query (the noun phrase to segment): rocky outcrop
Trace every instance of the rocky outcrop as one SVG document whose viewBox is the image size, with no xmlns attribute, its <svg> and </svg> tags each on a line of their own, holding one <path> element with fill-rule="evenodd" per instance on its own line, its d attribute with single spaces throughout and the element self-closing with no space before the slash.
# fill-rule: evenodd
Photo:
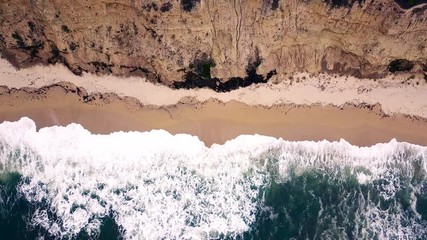
<svg viewBox="0 0 427 240">
<path fill-rule="evenodd" d="M 311 73 L 328 72 L 354 75 L 360 77 L 380 77 L 390 71 L 389 64 L 397 60 L 407 61 L 414 65 L 411 71 L 422 71 L 427 69 L 427 5 L 424 1 L 364 0 L 215 0 L 183 0 L 177 1 L 161 0 L 145 1 L 124 0 L 110 1 L 88 0 L 67 1 L 27 0 L 5 0 L 0 2 L 0 46 L 2 55 L 19 68 L 41 63 L 48 64 L 63 63 L 76 74 L 86 72 L 126 76 L 133 75 L 143 76 L 150 80 L 177 87 L 190 87 L 207 86 L 220 91 L 229 86 L 236 87 L 253 82 L 264 82 L 276 74 L 281 77 L 294 72 L 306 71 Z"/>
</svg>

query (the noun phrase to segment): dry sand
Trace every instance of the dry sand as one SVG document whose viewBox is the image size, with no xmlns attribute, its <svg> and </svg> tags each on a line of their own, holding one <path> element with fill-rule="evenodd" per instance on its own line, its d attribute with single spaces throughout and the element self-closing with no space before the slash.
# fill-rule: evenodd
<svg viewBox="0 0 427 240">
<path fill-rule="evenodd" d="M 114 92 L 121 96 L 129 96 L 138 99 L 142 104 L 162 106 L 176 104 L 182 97 L 191 96 L 200 101 L 205 101 L 212 98 L 225 102 L 234 100 L 251 105 L 257 105 L 270 106 L 280 104 L 292 104 L 305 105 L 316 104 L 342 106 L 348 103 L 363 103 L 372 104 L 381 103 L 383 109 L 387 114 L 400 113 L 420 116 L 427 119 L 427 103 L 426 99 L 427 89 L 427 82 L 419 75 L 415 79 L 407 80 L 411 75 L 401 76 L 397 80 L 390 76 L 380 80 L 360 79 L 349 77 L 327 75 L 311 76 L 303 73 L 295 75 L 292 80 L 286 79 L 274 84 L 279 79 L 271 79 L 270 83 L 254 85 L 226 93 L 217 93 L 208 89 L 182 90 L 172 90 L 166 86 L 153 84 L 143 79 L 134 77 L 122 78 L 111 76 L 98 76 L 90 74 L 85 74 L 81 77 L 74 75 L 63 65 L 45 66 L 37 66 L 25 69 L 17 70 L 8 62 L 0 57 L 0 85 L 17 88 L 28 87 L 34 87 L 38 88 L 60 82 L 70 82 L 85 89 L 90 93 L 100 92 L 105 93 Z"/>
<path fill-rule="evenodd" d="M 338 140 L 343 138 L 353 144 L 361 146 L 371 145 L 380 142 L 387 142 L 394 138 L 398 140 L 427 146 L 427 104 L 425 97 L 427 86 L 424 79 L 407 79 L 406 75 L 399 80 L 390 77 L 376 81 L 367 79 L 322 75 L 311 77 L 305 74 L 299 74 L 276 84 L 272 83 L 255 85 L 227 93 L 217 93 L 208 89 L 184 90 L 173 90 L 165 86 L 153 84 L 139 78 L 121 78 L 110 76 L 97 76 L 86 74 L 82 77 L 75 76 L 62 66 L 37 66 L 29 69 L 15 70 L 5 59 L 0 59 L 0 89 L 0 122 L 17 120 L 24 116 L 32 118 L 39 128 L 54 125 L 66 125 L 73 122 L 81 124 L 93 133 L 107 133 L 118 131 L 164 129 L 172 133 L 188 133 L 197 136 L 207 144 L 222 143 L 241 134 L 259 134 L 280 137 L 289 140 Z M 65 80 L 72 83 L 59 83 Z"/>
</svg>

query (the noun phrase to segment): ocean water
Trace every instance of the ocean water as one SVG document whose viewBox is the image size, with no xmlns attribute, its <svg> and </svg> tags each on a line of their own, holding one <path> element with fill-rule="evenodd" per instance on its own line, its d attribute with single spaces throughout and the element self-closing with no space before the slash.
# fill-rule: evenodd
<svg viewBox="0 0 427 240">
<path fill-rule="evenodd" d="M 354 146 L 343 140 L 336 142 L 294 142 L 258 135 L 244 135 L 220 145 L 206 146 L 196 137 L 184 134 L 174 136 L 162 130 L 146 132 L 119 132 L 108 135 L 94 135 L 76 123 L 65 127 L 49 127 L 37 131 L 34 122 L 26 117 L 16 122 L 5 122 L 0 125 L 0 239 L 427 239 L 427 148 L 395 141 L 362 148 Z"/>
</svg>

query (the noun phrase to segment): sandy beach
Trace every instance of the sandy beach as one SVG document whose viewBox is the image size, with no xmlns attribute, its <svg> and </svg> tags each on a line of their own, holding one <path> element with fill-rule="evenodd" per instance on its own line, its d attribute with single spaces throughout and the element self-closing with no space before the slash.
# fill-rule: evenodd
<svg viewBox="0 0 427 240">
<path fill-rule="evenodd" d="M 344 139 L 355 145 L 368 146 L 380 142 L 387 142 L 394 138 L 398 140 L 427 146 L 427 105 L 422 97 L 427 90 L 427 85 L 423 79 L 398 80 L 391 77 L 379 80 L 359 79 L 348 77 L 322 75 L 311 78 L 303 74 L 275 83 L 255 85 L 227 93 L 217 93 L 209 89 L 175 90 L 150 83 L 142 79 L 87 75 L 81 77 L 75 76 L 62 66 L 37 66 L 29 69 L 17 70 L 4 60 L 0 58 L 0 121 L 14 121 L 26 116 L 34 120 L 39 128 L 55 125 L 65 125 L 78 122 L 91 132 L 104 134 L 116 131 L 148 131 L 152 129 L 164 129 L 174 134 L 186 133 L 198 136 L 208 146 L 214 143 L 220 144 L 241 134 L 261 134 L 294 141 L 307 140 L 319 141 L 325 139 L 331 141 Z"/>
</svg>

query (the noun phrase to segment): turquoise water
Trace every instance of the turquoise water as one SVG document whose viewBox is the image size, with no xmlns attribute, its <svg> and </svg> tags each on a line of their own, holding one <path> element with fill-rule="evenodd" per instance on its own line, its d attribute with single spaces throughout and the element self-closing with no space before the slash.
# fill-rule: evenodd
<svg viewBox="0 0 427 240">
<path fill-rule="evenodd" d="M 353 146 L 343 140 L 336 142 L 291 142 L 264 136 L 254 135 L 241 136 L 222 145 L 207 147 L 195 137 L 183 134 L 174 136 L 164 131 L 116 133 L 108 135 L 94 135 L 75 123 L 66 127 L 44 128 L 37 132 L 33 121 L 25 117 L 17 122 L 0 123 L 0 236 L 4 239 L 256 239 L 427 239 L 427 148 L 394 141 L 365 148 Z"/>
</svg>

